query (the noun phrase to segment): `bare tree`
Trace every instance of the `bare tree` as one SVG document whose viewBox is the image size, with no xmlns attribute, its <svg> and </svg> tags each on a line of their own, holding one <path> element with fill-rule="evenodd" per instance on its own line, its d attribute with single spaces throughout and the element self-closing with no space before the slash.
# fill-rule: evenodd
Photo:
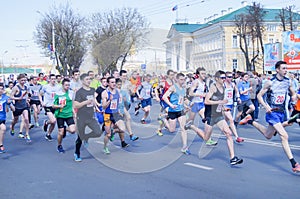
<svg viewBox="0 0 300 199">
<path fill-rule="evenodd" d="M 247 19 L 247 15 L 243 14 L 242 14 L 235 16 L 236 33 L 239 39 L 239 46 L 244 55 L 246 62 L 246 70 L 250 70 L 251 69 L 251 65 L 249 56 L 249 52 L 247 40 L 247 35 L 249 35 L 249 27 L 248 23 L 249 23 Z"/>
<path fill-rule="evenodd" d="M 87 50 L 87 44 L 85 38 L 85 18 L 74 12 L 72 8 L 68 4 L 57 7 L 54 4 L 48 13 L 42 14 L 43 18 L 42 18 L 37 26 L 34 34 L 36 43 L 41 47 L 42 47 L 46 56 L 50 55 L 51 53 L 48 47 L 52 42 L 52 23 L 54 24 L 55 30 L 55 49 L 56 69 L 62 74 L 66 75 L 72 71 L 73 67 L 79 67 L 83 61 L 83 57 Z"/>
<path fill-rule="evenodd" d="M 282 8 L 279 13 L 277 17 L 278 18 L 280 19 L 283 30 L 283 31 L 294 30 L 294 21 L 298 20 L 296 19 L 297 15 L 295 15 L 294 11 L 293 13 L 293 9 L 296 7 L 294 5 L 290 6 L 285 7 L 287 8 Z"/>
<path fill-rule="evenodd" d="M 261 53 L 263 56 L 264 49 L 263 43 L 264 23 L 263 18 L 265 14 L 265 12 L 261 6 L 261 5 L 254 2 L 253 3 L 252 5 L 248 7 L 247 12 L 239 15 L 235 16 L 235 20 L 236 32 L 240 39 L 240 48 L 244 55 L 246 62 L 246 69 L 249 70 L 256 70 L 255 63 L 256 65 L 256 61 Z M 252 45 L 252 55 L 250 58 L 249 45 L 251 39 Z"/>
<path fill-rule="evenodd" d="M 128 8 L 123 8 L 121 9 L 117 9 L 113 11 L 109 11 L 104 13 L 96 13 L 91 16 L 90 21 L 90 33 L 91 31 L 90 39 L 92 46 L 92 54 L 96 63 L 98 66 L 98 72 L 110 70 L 115 69 L 118 61 L 121 61 L 121 70 L 126 60 L 126 58 L 129 54 L 132 49 L 138 46 L 142 45 L 146 42 L 145 38 L 149 24 L 146 20 L 136 9 Z"/>
</svg>

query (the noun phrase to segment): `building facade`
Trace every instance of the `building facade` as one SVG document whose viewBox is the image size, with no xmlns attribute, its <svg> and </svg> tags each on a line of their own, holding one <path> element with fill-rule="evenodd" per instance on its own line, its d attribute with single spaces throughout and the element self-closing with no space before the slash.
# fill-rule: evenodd
<svg viewBox="0 0 300 199">
<path fill-rule="evenodd" d="M 203 24 L 196 24 L 178 23 L 172 25 L 168 35 L 168 41 L 164 43 L 166 46 L 166 53 L 167 67 L 177 71 L 193 71 L 199 67 L 205 67 L 208 73 L 213 73 L 218 70 L 231 71 L 246 71 L 246 63 L 244 55 L 240 48 L 240 39 L 236 32 L 235 20 L 238 15 L 248 13 L 249 5 Z M 282 28 L 279 16 L 278 15 L 282 9 L 264 9 L 265 14 L 263 20 L 264 22 L 263 43 L 273 43 L 282 41 Z M 255 70 L 260 73 L 263 72 L 263 55 L 260 51 L 259 55 L 255 61 Z M 294 14 L 295 28 L 299 28 L 300 20 L 300 15 L 296 13 Z M 249 52 L 253 52 L 253 46 L 250 37 L 248 43 Z M 256 52 L 256 45 L 254 50 Z M 252 65 L 252 70 L 254 69 Z"/>
</svg>

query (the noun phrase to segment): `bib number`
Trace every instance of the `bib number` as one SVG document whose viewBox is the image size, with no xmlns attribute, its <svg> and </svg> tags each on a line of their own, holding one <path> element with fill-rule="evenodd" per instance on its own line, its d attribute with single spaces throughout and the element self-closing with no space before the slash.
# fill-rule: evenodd
<svg viewBox="0 0 300 199">
<path fill-rule="evenodd" d="M 113 99 L 110 104 L 110 109 L 113 110 L 117 109 L 117 99 Z"/>
<path fill-rule="evenodd" d="M 285 95 L 281 94 L 276 95 L 274 96 L 275 98 L 275 103 L 273 104 L 283 104 L 285 100 Z"/>
</svg>

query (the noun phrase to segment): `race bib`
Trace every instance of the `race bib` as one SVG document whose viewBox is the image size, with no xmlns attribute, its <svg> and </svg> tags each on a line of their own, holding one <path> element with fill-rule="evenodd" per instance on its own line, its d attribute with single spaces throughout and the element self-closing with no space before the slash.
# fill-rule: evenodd
<svg viewBox="0 0 300 199">
<path fill-rule="evenodd" d="M 117 109 L 117 99 L 113 99 L 110 104 L 110 109 L 113 110 Z"/>
<path fill-rule="evenodd" d="M 274 94 L 274 104 L 283 104 L 285 101 L 285 94 Z"/>
<path fill-rule="evenodd" d="M 218 111 L 218 113 L 222 111 L 222 106 L 224 106 L 219 104 L 216 110 L 217 113 Z"/>
<path fill-rule="evenodd" d="M 39 94 L 39 92 L 35 91 L 33 93 L 34 96 L 38 96 Z"/>
<path fill-rule="evenodd" d="M 55 92 L 52 92 L 51 95 L 52 100 L 53 99 L 55 95 Z"/>
<path fill-rule="evenodd" d="M 150 89 L 147 89 L 146 91 L 146 95 L 149 96 L 150 94 Z"/>
<path fill-rule="evenodd" d="M 94 105 L 93 100 L 91 103 L 87 104 L 87 107 L 93 107 Z M 93 98 L 93 96 L 91 95 L 87 96 L 86 95 L 87 100 L 92 100 Z"/>
<path fill-rule="evenodd" d="M 178 103 L 178 105 L 183 105 L 183 101 L 185 101 L 182 99 L 185 99 L 181 96 L 179 96 Z"/>
<path fill-rule="evenodd" d="M 66 97 L 60 97 L 58 98 L 59 100 L 59 105 L 63 105 L 62 106 L 66 105 Z"/>
<path fill-rule="evenodd" d="M 0 103 L 0 112 L 4 111 L 3 110 L 3 103 Z"/>
</svg>

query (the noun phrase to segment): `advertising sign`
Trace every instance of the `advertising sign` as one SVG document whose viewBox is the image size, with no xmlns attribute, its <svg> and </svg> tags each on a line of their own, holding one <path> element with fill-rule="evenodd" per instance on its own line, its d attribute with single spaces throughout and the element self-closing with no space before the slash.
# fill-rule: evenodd
<svg viewBox="0 0 300 199">
<path fill-rule="evenodd" d="M 286 63 L 287 61 L 288 69 L 291 70 L 299 70 L 300 68 L 300 31 L 285 31 L 287 32 L 283 32 L 283 59 Z"/>
<path fill-rule="evenodd" d="M 275 66 L 276 62 L 281 60 L 281 43 L 271 43 L 267 44 L 264 44 L 264 54 L 265 52 L 264 59 L 264 70 L 267 71 L 275 71 Z"/>
</svg>

